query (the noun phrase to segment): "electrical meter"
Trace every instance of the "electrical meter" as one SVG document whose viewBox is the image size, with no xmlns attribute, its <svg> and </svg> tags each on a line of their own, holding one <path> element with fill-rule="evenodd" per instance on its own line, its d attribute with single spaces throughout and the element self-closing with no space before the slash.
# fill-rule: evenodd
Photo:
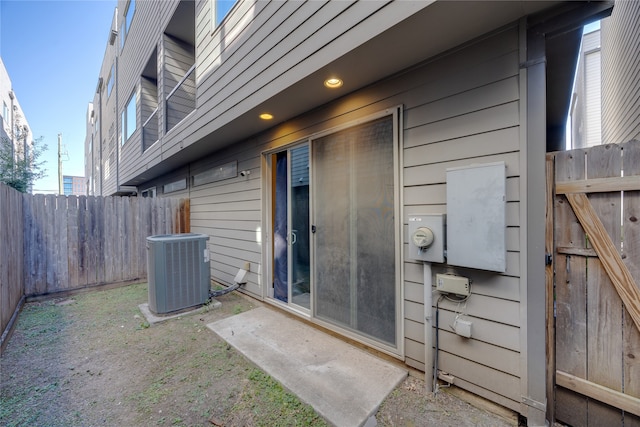
<svg viewBox="0 0 640 427">
<path fill-rule="evenodd" d="M 427 227 L 420 227 L 415 231 L 414 231 L 411 237 L 414 244 L 418 247 L 422 249 L 426 249 L 433 243 L 434 239 L 434 235 L 431 229 Z"/>
<path fill-rule="evenodd" d="M 444 262 L 445 222 L 445 218 L 444 214 L 433 214 L 429 215 L 411 215 L 408 219 L 408 235 L 409 251 L 407 258 L 416 260 L 441 263 Z"/>
</svg>

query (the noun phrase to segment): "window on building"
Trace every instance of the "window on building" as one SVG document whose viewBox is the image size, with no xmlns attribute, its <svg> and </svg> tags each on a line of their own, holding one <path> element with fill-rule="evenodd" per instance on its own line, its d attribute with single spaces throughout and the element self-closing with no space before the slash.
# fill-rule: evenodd
<svg viewBox="0 0 640 427">
<path fill-rule="evenodd" d="M 73 178 L 70 176 L 64 176 L 63 179 L 63 189 L 64 195 L 72 195 L 73 193 Z"/>
<path fill-rule="evenodd" d="M 213 32 L 221 23 L 238 0 L 211 0 L 211 13 L 212 11 L 211 22 L 213 23 L 212 28 Z"/>
<path fill-rule="evenodd" d="M 150 198 L 156 197 L 156 187 L 152 187 L 145 190 L 144 190 L 140 193 L 142 197 L 152 197 Z"/>
<path fill-rule="evenodd" d="M 176 191 L 184 190 L 187 186 L 186 179 L 181 179 L 164 185 L 163 188 L 163 193 L 168 193 Z"/>
<path fill-rule="evenodd" d="M 135 12 L 135 0 L 130 0 L 124 9 L 124 17 L 121 29 L 121 48 L 124 47 L 125 41 L 128 35 L 132 19 Z"/>
<path fill-rule="evenodd" d="M 238 173 L 237 161 L 233 161 L 225 164 L 214 167 L 193 175 L 192 180 L 193 186 L 197 186 L 237 177 Z"/>
<path fill-rule="evenodd" d="M 107 98 L 109 97 L 112 91 L 115 76 L 114 75 L 114 66 L 112 65 L 110 73 L 108 78 L 107 91 Z"/>
<path fill-rule="evenodd" d="M 136 114 L 136 91 L 134 90 L 131 96 L 128 101 L 125 109 L 122 113 L 122 129 L 123 135 L 122 144 L 124 144 L 131 136 L 137 127 Z"/>
</svg>

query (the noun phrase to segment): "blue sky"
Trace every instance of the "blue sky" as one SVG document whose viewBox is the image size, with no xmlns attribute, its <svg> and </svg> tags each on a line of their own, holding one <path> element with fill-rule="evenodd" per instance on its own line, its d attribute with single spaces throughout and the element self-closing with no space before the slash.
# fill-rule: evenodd
<svg viewBox="0 0 640 427">
<path fill-rule="evenodd" d="M 107 45 L 109 30 L 117 0 L 0 0 L 0 53 L 23 111 L 35 138 L 42 137 L 48 149 L 44 156 L 48 176 L 34 184 L 35 192 L 58 191 L 57 133 L 62 133 L 62 140 L 68 152 L 68 159 L 63 162 L 63 174 L 84 176 L 84 142 L 86 130 L 86 114 L 88 103 L 93 100 L 103 56 Z"/>
</svg>

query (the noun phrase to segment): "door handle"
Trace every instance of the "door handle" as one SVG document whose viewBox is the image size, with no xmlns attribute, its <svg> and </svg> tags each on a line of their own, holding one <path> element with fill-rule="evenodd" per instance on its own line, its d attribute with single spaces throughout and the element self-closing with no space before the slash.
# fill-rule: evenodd
<svg viewBox="0 0 640 427">
<path fill-rule="evenodd" d="M 295 231 L 292 231 L 291 234 L 291 245 L 295 244 L 297 241 L 297 236 Z"/>
</svg>

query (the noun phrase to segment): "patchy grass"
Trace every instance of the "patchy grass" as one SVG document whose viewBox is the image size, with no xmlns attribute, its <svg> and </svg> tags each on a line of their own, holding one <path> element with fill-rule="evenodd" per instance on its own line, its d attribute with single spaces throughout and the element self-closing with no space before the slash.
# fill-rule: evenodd
<svg viewBox="0 0 640 427">
<path fill-rule="evenodd" d="M 136 307 L 147 300 L 147 287 L 143 284 L 77 295 L 64 300 L 25 304 L 14 333 L 1 360 L 0 425 L 14 426 L 37 425 L 58 426 L 79 425 L 176 426 L 209 425 L 213 422 L 229 425 L 291 425 L 314 426 L 325 425 L 323 420 L 308 406 L 303 404 L 207 328 L 205 324 L 252 309 L 254 302 L 234 293 L 219 297 L 223 307 L 215 309 L 207 304 L 193 314 L 150 326 Z"/>
<path fill-rule="evenodd" d="M 325 426 L 325 421 L 309 407 L 246 359 L 206 327 L 208 323 L 252 309 L 256 302 L 233 293 L 217 298 L 223 305 L 217 309 L 207 304 L 194 313 L 151 326 L 139 312 L 138 305 L 147 301 L 147 287 L 143 284 L 83 294 L 62 300 L 26 304 L 18 320 L 15 331 L 0 361 L 0 425 L 5 426 L 150 426 Z M 424 391 L 424 382 L 408 377 L 383 403 L 376 417 L 380 426 L 421 426 L 426 425 L 490 427 L 515 425 L 474 408 L 443 391 L 435 398 Z"/>
<path fill-rule="evenodd" d="M 241 399 L 234 407 L 234 411 L 245 414 L 249 410 L 253 417 L 251 424 L 258 426 L 286 425 L 291 426 L 327 426 L 326 422 L 309 406 L 301 403 L 297 397 L 283 388 L 281 384 L 268 375 L 258 369 L 252 369 L 248 376 L 250 383 Z"/>
</svg>

